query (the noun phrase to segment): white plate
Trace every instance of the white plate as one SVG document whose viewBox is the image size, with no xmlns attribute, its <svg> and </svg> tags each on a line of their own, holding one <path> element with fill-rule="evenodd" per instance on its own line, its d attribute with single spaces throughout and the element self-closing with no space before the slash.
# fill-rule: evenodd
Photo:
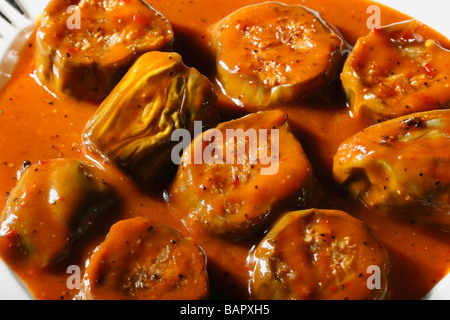
<svg viewBox="0 0 450 320">
<path fill-rule="evenodd" d="M 46 4 L 50 0 L 15 0 L 25 12 L 25 16 L 18 19 L 12 19 L 15 26 L 6 35 L 0 36 L 0 88 L 6 83 L 13 71 L 17 56 L 20 49 L 30 35 L 35 20 L 43 10 Z M 421 21 L 444 35 L 450 38 L 450 24 L 448 21 L 448 15 L 450 12 L 450 1 L 444 0 L 378 0 L 377 2 L 393 8 Z M 0 260 L 0 300 L 24 300 L 33 299 L 24 285 L 10 269 Z M 423 298 L 433 300 L 450 300 L 450 275 L 444 279 L 429 293 Z M 0 27 L 0 34 L 5 27 Z M 0 2 L 0 11 L 6 13 L 2 9 Z M 381 16 L 381 22 L 384 20 Z"/>
</svg>

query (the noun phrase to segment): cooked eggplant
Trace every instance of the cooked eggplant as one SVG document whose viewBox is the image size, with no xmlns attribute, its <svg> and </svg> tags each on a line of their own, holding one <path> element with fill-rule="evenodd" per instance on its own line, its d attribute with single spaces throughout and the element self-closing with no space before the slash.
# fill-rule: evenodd
<svg viewBox="0 0 450 320">
<path fill-rule="evenodd" d="M 75 159 L 55 159 L 28 166 L 21 176 L 16 186 L 11 192 L 1 216 L 0 243 L 2 255 L 33 268 L 43 268 L 50 267 L 68 257 L 75 241 L 84 236 L 118 201 L 113 190 L 101 180 L 94 177 L 89 167 Z"/>
<path fill-rule="evenodd" d="M 424 38 L 421 34 L 422 23 L 412 20 L 372 30 L 368 35 L 359 39 L 345 63 L 341 77 L 343 86 L 348 97 L 350 110 L 355 117 L 367 118 L 372 124 L 416 112 L 420 112 L 446 108 L 450 106 L 450 69 L 447 64 L 450 59 L 450 51 L 440 46 L 436 41 Z"/>
<path fill-rule="evenodd" d="M 171 162 L 171 152 L 176 143 L 171 140 L 173 132 L 178 129 L 186 129 L 193 134 L 195 121 L 201 121 L 203 128 L 214 127 L 218 122 L 217 95 L 211 82 L 194 68 L 188 68 L 183 64 L 181 56 L 177 53 L 149 52 L 140 57 L 121 81 L 104 101 L 88 123 L 83 132 L 83 139 L 87 145 L 97 150 L 124 171 L 137 183 L 142 186 L 149 185 L 165 165 Z"/>
<path fill-rule="evenodd" d="M 285 112 L 274 110 L 251 114 L 239 119 L 223 123 L 197 137 L 184 152 L 171 191 L 171 201 L 179 203 L 188 216 L 183 218 L 190 229 L 197 230 L 228 239 L 238 240 L 250 237 L 262 228 L 269 221 L 273 220 L 282 206 L 289 206 L 302 209 L 311 202 L 318 187 L 316 183 L 311 165 L 299 141 L 293 134 Z"/>
<path fill-rule="evenodd" d="M 337 29 L 326 22 L 317 13 L 299 5 L 287 5 L 275 2 L 267 2 L 260 4 L 244 7 L 231 14 L 216 24 L 212 30 L 213 40 L 213 48 L 216 56 L 217 78 L 225 93 L 229 96 L 239 105 L 252 112 L 264 110 L 272 106 L 295 102 L 299 99 L 313 96 L 326 91 L 339 73 L 338 69 L 347 45 Z"/>
<path fill-rule="evenodd" d="M 115 0 L 103 1 L 81 0 L 52 0 L 47 6 L 42 16 L 41 23 L 37 31 L 36 72 L 40 81 L 52 90 L 70 95 L 80 99 L 87 99 L 100 100 L 106 97 L 137 58 L 145 52 L 157 50 L 170 50 L 173 37 L 172 27 L 168 20 L 148 5 L 143 0 L 129 0 L 125 1 Z"/>
<path fill-rule="evenodd" d="M 375 300 L 387 299 L 391 296 L 388 276 L 390 268 L 390 259 L 387 251 L 376 238 L 366 224 L 345 212 L 334 210 L 310 209 L 306 210 L 286 213 L 273 227 L 259 244 L 251 255 L 251 265 L 253 269 L 250 283 L 252 298 L 267 300 Z"/>
<path fill-rule="evenodd" d="M 113 225 L 104 242 L 97 247 L 89 261 L 85 274 L 82 289 L 77 299 L 104 300 L 195 300 L 208 298 L 209 288 L 209 281 L 206 266 L 206 257 L 202 249 L 190 239 L 184 238 L 180 232 L 167 225 L 151 221 L 143 217 L 137 217 L 120 221 Z"/>
<path fill-rule="evenodd" d="M 448 147 L 450 142 L 450 110 L 435 110 L 396 118 L 370 127 L 350 138 L 341 145 L 334 159 L 333 173 L 338 183 L 347 189 L 353 197 L 361 199 L 366 206 L 381 209 L 397 216 L 406 217 L 416 224 L 433 225 L 446 230 L 450 230 L 450 156 Z"/>
</svg>

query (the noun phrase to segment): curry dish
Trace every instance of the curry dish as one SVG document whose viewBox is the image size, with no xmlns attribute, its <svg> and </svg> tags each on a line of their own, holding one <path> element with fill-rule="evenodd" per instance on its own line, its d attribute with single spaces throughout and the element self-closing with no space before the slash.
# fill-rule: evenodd
<svg viewBox="0 0 450 320">
<path fill-rule="evenodd" d="M 364 0 L 314 0 L 270 2 L 251 0 L 208 1 L 142 0 L 50 0 L 23 52 L 11 79 L 0 92 L 0 189 L 3 209 L 0 216 L 0 256 L 23 281 L 35 299 L 134 299 L 195 300 L 201 299 L 346 300 L 420 299 L 448 274 L 450 266 L 450 88 L 450 41 L 435 30 L 380 4 L 382 25 L 369 29 L 367 8 L 374 3 Z M 67 23 L 71 4 L 82 17 L 79 26 Z M 69 285 L 68 278 L 75 265 L 79 271 L 79 285 Z"/>
</svg>

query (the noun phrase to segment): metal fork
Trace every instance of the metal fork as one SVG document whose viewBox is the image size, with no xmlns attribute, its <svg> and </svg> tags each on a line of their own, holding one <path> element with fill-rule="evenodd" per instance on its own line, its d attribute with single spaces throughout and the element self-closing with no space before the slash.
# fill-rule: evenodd
<svg viewBox="0 0 450 320">
<path fill-rule="evenodd" d="M 30 24 L 30 20 L 24 13 L 24 12 L 19 5 L 15 0 L 0 0 L 0 36 L 3 38 L 11 38 L 11 34 L 15 32 L 14 31 L 23 29 Z"/>
<path fill-rule="evenodd" d="M 33 24 L 33 20 L 22 9 L 16 0 L 0 0 L 0 90 L 9 79 L 13 71 L 18 58 L 18 53 L 30 35 L 29 29 Z"/>
<path fill-rule="evenodd" d="M 15 0 L 0 0 L 0 90 L 9 79 L 15 65 L 14 56 L 17 60 L 17 53 L 26 41 L 27 37 L 22 35 L 28 29 L 32 26 L 33 22 L 22 9 Z M 0 260 L 0 282 L 10 288 L 7 293 L 1 292 L 0 295 L 7 299 L 19 299 L 28 300 L 32 298 L 29 292 L 21 281 L 7 266 L 4 262 Z"/>
</svg>

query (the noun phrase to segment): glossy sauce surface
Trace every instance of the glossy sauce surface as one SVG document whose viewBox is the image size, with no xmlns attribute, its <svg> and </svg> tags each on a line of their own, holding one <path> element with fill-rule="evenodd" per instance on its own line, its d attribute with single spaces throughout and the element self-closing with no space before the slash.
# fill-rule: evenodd
<svg viewBox="0 0 450 320">
<path fill-rule="evenodd" d="M 93 170 L 102 170 L 107 177 L 108 183 L 120 193 L 122 204 L 120 215 L 112 219 L 119 220 L 137 216 L 145 216 L 176 227 L 186 236 L 191 236 L 206 252 L 211 283 L 212 297 L 248 298 L 249 271 L 247 264 L 247 257 L 259 239 L 253 239 L 246 242 L 228 241 L 203 234 L 190 234 L 178 217 L 177 205 L 171 202 L 165 190 L 168 186 L 160 186 L 144 194 L 124 175 L 112 165 L 104 161 L 97 155 L 88 153 L 81 143 L 81 132 L 96 109 L 96 104 L 61 95 L 54 95 L 36 81 L 34 60 L 35 42 L 33 37 L 24 49 L 22 58 L 12 79 L 0 93 L 0 125 L 2 132 L 0 139 L 0 205 L 4 204 L 17 179 L 17 173 L 24 161 L 36 162 L 63 157 L 77 158 L 90 165 Z M 320 204 L 322 208 L 343 210 L 365 221 L 388 250 L 392 261 L 391 280 L 392 299 L 420 299 L 448 272 L 450 265 L 450 234 L 433 229 L 420 227 L 384 216 L 367 209 L 359 201 L 350 200 L 346 194 L 336 188 L 331 174 L 333 157 L 340 143 L 366 126 L 362 121 L 352 118 L 349 113 L 344 96 L 339 86 L 328 101 L 311 101 L 297 106 L 280 108 L 288 113 L 290 122 L 294 127 L 319 180 L 327 192 Z M 214 62 L 208 48 L 210 39 L 209 28 L 216 22 L 242 6 L 262 2 L 253 0 L 205 1 L 168 1 L 148 0 L 149 4 L 159 11 L 172 23 L 175 33 L 174 50 L 180 53 L 188 66 L 194 67 L 212 79 Z M 301 4 L 319 12 L 323 18 L 337 27 L 349 43 L 353 45 L 358 38 L 368 33 L 366 22 L 369 16 L 366 12 L 370 2 L 355 0 L 342 1 L 322 0 L 295 1 L 286 0 L 287 4 Z M 8 261 L 11 267 L 25 282 L 36 299 L 71 299 L 77 292 L 68 288 L 66 283 L 68 276 L 64 269 L 50 271 L 28 270 Z M 91 251 L 105 238 L 106 231 L 102 230 L 79 246 L 79 254 L 72 259 L 71 264 L 77 264 L 83 269 Z M 224 121 L 242 115 L 229 99 L 221 95 L 220 102 Z M 410 19 L 406 16 L 381 6 L 382 25 Z M 444 47 L 450 48 L 449 40 L 431 30 L 424 28 L 422 35 L 438 40 Z"/>
</svg>

